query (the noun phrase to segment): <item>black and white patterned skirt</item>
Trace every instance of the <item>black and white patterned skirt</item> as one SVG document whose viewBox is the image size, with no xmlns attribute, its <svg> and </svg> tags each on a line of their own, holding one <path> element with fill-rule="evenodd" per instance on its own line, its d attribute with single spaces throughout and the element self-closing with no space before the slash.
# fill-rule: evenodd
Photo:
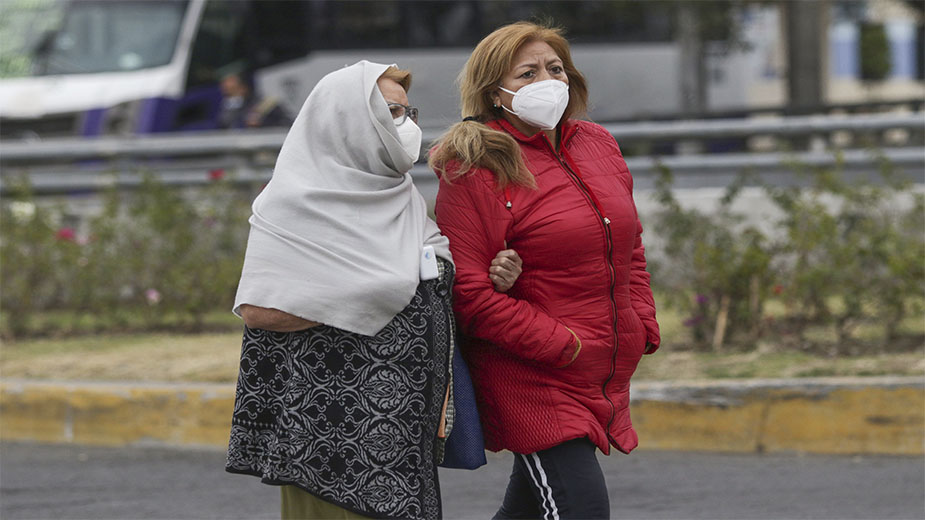
<svg viewBox="0 0 925 520">
<path fill-rule="evenodd" d="M 295 485 L 324 500 L 360 514 L 376 518 L 435 519 L 442 516 L 436 463 L 442 455 L 442 442 L 436 437 L 449 376 L 448 371 L 455 333 L 451 303 L 452 265 L 441 261 L 440 278 L 421 282 L 411 303 L 373 338 L 322 325 L 292 334 L 245 328 L 226 470 L 260 477 L 265 484 Z"/>
</svg>

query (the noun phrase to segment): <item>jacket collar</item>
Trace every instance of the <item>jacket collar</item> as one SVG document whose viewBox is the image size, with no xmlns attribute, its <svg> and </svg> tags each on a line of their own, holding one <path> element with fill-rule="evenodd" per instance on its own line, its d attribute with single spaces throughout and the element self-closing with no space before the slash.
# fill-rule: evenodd
<svg viewBox="0 0 925 520">
<path fill-rule="evenodd" d="M 540 131 L 532 136 L 527 136 L 514 127 L 511 123 L 502 117 L 485 123 L 488 126 L 496 130 L 507 132 L 518 141 L 526 145 L 545 148 L 548 141 L 544 132 Z M 578 130 L 579 126 L 576 121 L 570 119 L 560 124 L 560 143 L 567 147 L 568 143 Z"/>
</svg>

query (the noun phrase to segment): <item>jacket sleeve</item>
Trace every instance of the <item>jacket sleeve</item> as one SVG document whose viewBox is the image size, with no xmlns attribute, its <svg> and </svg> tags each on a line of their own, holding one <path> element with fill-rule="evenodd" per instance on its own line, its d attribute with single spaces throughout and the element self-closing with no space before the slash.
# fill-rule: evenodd
<svg viewBox="0 0 925 520">
<path fill-rule="evenodd" d="M 450 242 L 450 247 L 456 266 L 456 277 L 454 285 L 454 308 L 460 329 L 465 334 L 488 341 L 519 357 L 559 368 L 569 363 L 575 352 L 576 340 L 570 330 L 557 320 L 526 301 L 516 299 L 495 290 L 488 276 L 488 268 L 496 253 L 504 248 L 506 232 L 512 221 L 510 213 L 478 171 L 454 178 L 450 184 L 441 178 L 435 209 L 438 225 Z"/>
<path fill-rule="evenodd" d="M 657 350 L 660 343 L 660 337 L 659 326 L 656 319 L 656 311 L 653 294 L 650 285 L 650 274 L 646 269 L 645 249 L 641 237 L 643 229 L 637 216 L 636 225 L 637 229 L 631 263 L 630 278 L 631 304 L 645 326 L 647 333 L 647 354 L 651 354 Z"/>
<path fill-rule="evenodd" d="M 630 269 L 630 287 L 631 305 L 641 320 L 646 329 L 647 337 L 646 354 L 652 354 L 657 350 L 660 344 L 660 332 L 656 317 L 656 309 L 653 295 L 650 284 L 651 274 L 646 270 L 647 264 L 642 237 L 643 230 L 634 202 L 633 209 L 636 214 L 636 231 Z M 633 180 L 631 174 L 627 172 L 624 181 L 630 194 L 633 194 Z M 616 140 L 607 132 L 608 136 L 622 159 L 623 155 Z"/>
</svg>

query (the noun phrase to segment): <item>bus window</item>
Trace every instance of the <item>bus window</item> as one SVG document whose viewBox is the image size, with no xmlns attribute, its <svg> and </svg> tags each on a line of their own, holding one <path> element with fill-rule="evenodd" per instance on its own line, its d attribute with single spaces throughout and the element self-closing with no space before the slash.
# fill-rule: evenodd
<svg viewBox="0 0 925 520">
<path fill-rule="evenodd" d="M 212 1 L 206 3 L 190 56 L 189 68 L 186 86 L 187 90 L 200 86 L 218 83 L 217 69 L 236 61 L 244 60 L 246 56 L 243 26 L 246 18 L 245 3 L 228 1 Z"/>
<path fill-rule="evenodd" d="M 357 0 L 331 1 L 319 0 L 312 3 L 312 46 L 314 50 L 373 48 L 393 48 L 402 46 L 403 30 L 399 15 L 399 2 L 392 0 L 375 1 Z"/>
<path fill-rule="evenodd" d="M 312 50 L 394 48 L 470 47 L 499 26 L 520 20 L 551 21 L 556 25 L 567 28 L 567 35 L 574 43 L 667 42 L 672 40 L 671 3 L 664 1 L 631 2 L 618 0 L 503 0 L 488 2 L 473 0 L 448 1 L 428 0 L 405 2 L 390 0 L 314 0 L 298 4 L 308 6 L 307 26 Z"/>
<path fill-rule="evenodd" d="M 187 88 L 215 83 L 220 79 L 216 75 L 217 70 L 231 63 L 240 62 L 251 71 L 286 61 L 305 57 L 310 49 L 308 16 L 305 2 L 282 0 L 259 0 L 251 2 L 236 0 L 209 0 L 204 10 L 195 43 L 192 50 Z"/>
<path fill-rule="evenodd" d="M 633 1 L 619 0 L 508 0 L 481 4 L 481 19 L 485 22 L 480 28 L 482 37 L 501 25 L 521 20 L 545 22 L 550 20 L 555 25 L 566 29 L 566 35 L 572 44 L 630 42 L 667 42 L 672 40 L 672 3 L 662 0 Z"/>
<path fill-rule="evenodd" d="M 0 79 L 30 76 L 35 68 L 35 52 L 45 44 L 49 44 L 56 28 L 60 26 L 64 11 L 64 6 L 55 0 L 34 0 L 27 4 L 5 1 L 0 1 Z"/>
<path fill-rule="evenodd" d="M 482 19 L 480 3 L 474 0 L 454 2 L 429 0 L 427 1 L 402 3 L 400 25 L 406 36 L 405 46 L 410 47 L 471 47 L 477 44 L 481 37 L 480 28 Z"/>
<path fill-rule="evenodd" d="M 617 1 L 558 1 L 545 2 L 530 1 L 522 3 L 532 8 L 536 19 L 550 18 L 557 24 L 568 28 L 567 35 L 572 43 L 650 42 L 655 41 L 672 41 L 671 10 L 672 4 L 662 1 L 633 2 Z"/>
<path fill-rule="evenodd" d="M 283 0 L 259 0 L 251 3 L 247 26 L 249 56 L 247 60 L 255 69 L 272 65 L 286 61 L 305 57 L 311 49 L 310 5 L 306 2 Z"/>
<path fill-rule="evenodd" d="M 88 1 L 72 3 L 62 25 L 39 58 L 38 73 L 48 75 L 127 71 L 166 65 L 171 61 L 187 5 L 186 1 L 141 0 L 137 2 L 122 2 Z"/>
</svg>

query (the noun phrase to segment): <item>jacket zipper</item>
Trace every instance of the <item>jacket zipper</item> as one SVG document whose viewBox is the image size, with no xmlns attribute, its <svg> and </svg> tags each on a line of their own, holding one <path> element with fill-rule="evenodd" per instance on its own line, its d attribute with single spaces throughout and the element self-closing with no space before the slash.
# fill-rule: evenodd
<svg viewBox="0 0 925 520">
<path fill-rule="evenodd" d="M 611 428 L 615 419 L 615 405 L 607 394 L 606 388 L 613 378 L 615 371 L 616 359 L 619 347 L 619 336 L 617 330 L 617 318 L 616 303 L 613 295 L 615 287 L 615 269 L 613 265 L 613 245 L 609 219 L 603 214 L 589 188 L 580 176 L 576 174 L 568 164 L 565 158 L 559 155 L 554 149 L 548 139 L 544 139 L 557 160 L 572 180 L 578 185 L 579 189 L 586 198 L 604 225 L 605 235 L 607 246 L 607 262 L 610 280 L 609 296 L 613 320 L 614 342 L 609 374 L 601 388 L 603 396 L 610 406 L 610 416 L 607 424 L 606 435 L 612 444 L 618 444 L 611 435 Z"/>
</svg>

